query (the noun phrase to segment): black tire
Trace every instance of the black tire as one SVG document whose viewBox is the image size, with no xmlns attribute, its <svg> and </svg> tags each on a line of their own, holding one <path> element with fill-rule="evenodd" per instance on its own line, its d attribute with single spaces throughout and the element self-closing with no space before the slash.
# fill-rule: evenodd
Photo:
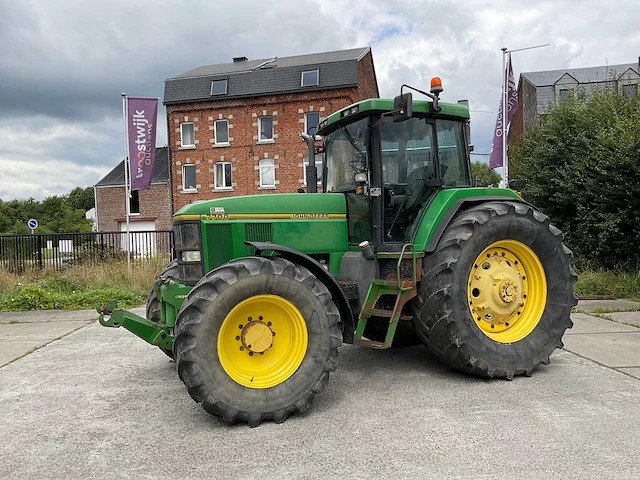
<svg viewBox="0 0 640 480">
<path fill-rule="evenodd" d="M 419 286 L 418 296 L 411 301 L 414 314 L 414 327 L 429 350 L 453 368 L 490 378 L 494 377 L 512 379 L 514 375 L 524 374 L 529 376 L 539 364 L 549 364 L 549 356 L 555 349 L 563 346 L 561 339 L 566 329 L 573 326 L 569 313 L 578 300 L 572 290 L 577 277 L 571 266 L 572 253 L 562 242 L 562 233 L 551 225 L 547 216 L 523 203 L 513 202 L 489 202 L 477 205 L 457 213 L 445 230 L 434 252 L 424 258 L 422 279 Z M 526 245 L 537 255 L 546 273 L 547 299 L 540 321 L 530 333 L 520 340 L 512 343 L 497 342 L 485 335 L 473 320 L 467 304 L 467 282 L 476 258 L 485 248 L 494 242 L 506 239 L 517 240 Z"/>
<path fill-rule="evenodd" d="M 340 314 L 326 286 L 305 268 L 278 257 L 247 257 L 233 260 L 209 273 L 191 290 L 178 314 L 175 332 L 174 350 L 178 373 L 192 398 L 210 414 L 221 417 L 226 424 L 246 422 L 251 426 L 256 426 L 266 419 L 273 419 L 277 424 L 285 421 L 290 414 L 307 410 L 316 394 L 324 391 L 328 385 L 329 373 L 337 367 L 338 351 L 342 338 L 339 326 Z M 224 371 L 217 352 L 218 332 L 229 311 L 241 301 L 258 294 L 272 294 L 285 298 L 298 308 L 304 318 L 308 334 L 308 345 L 301 364 L 291 376 L 277 385 L 267 388 L 250 388 L 236 382 Z"/>
<path fill-rule="evenodd" d="M 156 295 L 152 285 L 149 292 L 146 303 L 146 318 L 151 321 L 157 323 L 161 320 L 160 307 L 160 302 Z M 178 278 L 178 265 L 177 260 L 173 260 L 162 269 L 158 276 L 175 280 Z M 173 359 L 173 351 L 160 347 L 159 347 L 166 355 Z"/>
</svg>

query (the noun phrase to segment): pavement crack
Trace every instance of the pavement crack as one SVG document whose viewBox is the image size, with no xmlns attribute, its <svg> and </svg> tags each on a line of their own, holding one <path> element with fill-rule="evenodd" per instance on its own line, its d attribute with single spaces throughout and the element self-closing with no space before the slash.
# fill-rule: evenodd
<svg viewBox="0 0 640 480">
<path fill-rule="evenodd" d="M 73 333 L 85 327 L 90 324 L 94 323 L 96 321 L 88 321 L 78 327 L 55 338 L 39 346 L 33 348 L 18 357 L 15 358 L 0 366 L 0 370 L 9 365 L 27 356 L 36 351 Z"/>
</svg>

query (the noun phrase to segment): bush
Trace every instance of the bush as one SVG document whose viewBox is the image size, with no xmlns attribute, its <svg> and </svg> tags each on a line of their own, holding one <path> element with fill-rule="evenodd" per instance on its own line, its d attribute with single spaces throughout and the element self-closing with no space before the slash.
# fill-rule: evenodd
<svg viewBox="0 0 640 480">
<path fill-rule="evenodd" d="M 540 125 L 526 132 L 520 145 L 510 148 L 511 178 L 520 178 L 523 196 L 549 215 L 553 223 L 565 233 L 565 242 L 580 257 L 598 267 L 636 270 L 640 264 L 640 196 L 637 189 L 640 184 L 640 96 L 624 97 L 611 90 L 595 91 L 589 96 L 579 94 L 557 104 L 542 119 Z"/>
</svg>

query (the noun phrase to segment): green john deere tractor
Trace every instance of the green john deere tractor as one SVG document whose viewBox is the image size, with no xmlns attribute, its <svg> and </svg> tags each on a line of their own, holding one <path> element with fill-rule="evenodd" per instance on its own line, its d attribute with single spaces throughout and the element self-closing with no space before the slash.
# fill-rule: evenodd
<svg viewBox="0 0 640 480">
<path fill-rule="evenodd" d="M 194 202 L 174 214 L 175 258 L 154 281 L 147 303 L 147 319 L 124 310 L 111 302 L 98 308 L 103 326 L 124 327 L 174 358 L 179 375 L 192 398 L 208 412 L 230 424 L 243 421 L 254 427 L 268 418 L 282 423 L 291 413 L 306 411 L 316 394 L 326 389 L 330 372 L 338 366 L 338 348 L 345 342 L 376 349 L 421 343 L 446 364 L 469 374 L 510 379 L 519 374 L 530 375 L 539 364 L 548 364 L 550 354 L 562 345 L 561 337 L 571 325 L 570 310 L 577 301 L 572 289 L 577 277 L 570 266 L 572 252 L 562 244 L 562 233 L 544 215 L 510 189 L 471 187 L 467 106 L 439 102 L 440 85 L 435 81 L 426 101 L 414 101 L 409 92 L 392 99 L 367 99 L 337 111 L 321 122 L 315 135 L 305 136 L 310 148 L 307 185 L 317 184 L 313 157 L 323 153 L 322 192 L 233 197 Z"/>
</svg>

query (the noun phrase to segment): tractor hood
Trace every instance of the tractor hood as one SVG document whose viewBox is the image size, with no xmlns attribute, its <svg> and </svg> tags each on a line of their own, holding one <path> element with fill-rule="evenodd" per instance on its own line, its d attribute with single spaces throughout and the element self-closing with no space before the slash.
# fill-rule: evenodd
<svg viewBox="0 0 640 480">
<path fill-rule="evenodd" d="M 200 219 L 225 220 L 259 218 L 286 219 L 305 219 L 344 218 L 346 213 L 346 206 L 345 195 L 338 193 L 321 193 L 317 194 L 299 193 L 287 193 L 283 194 L 268 194 L 227 197 L 193 202 L 183 207 L 174 214 L 173 221 Z"/>
</svg>

